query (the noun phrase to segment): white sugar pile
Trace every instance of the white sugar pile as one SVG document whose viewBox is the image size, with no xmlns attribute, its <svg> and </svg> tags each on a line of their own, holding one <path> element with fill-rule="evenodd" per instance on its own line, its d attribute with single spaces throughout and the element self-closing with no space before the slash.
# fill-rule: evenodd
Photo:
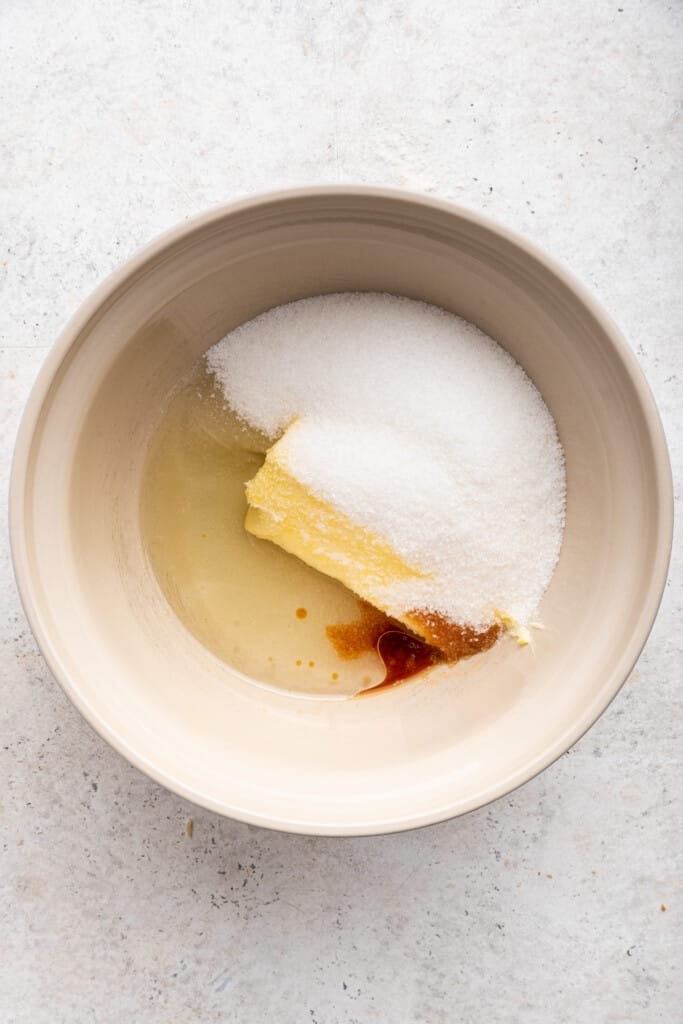
<svg viewBox="0 0 683 1024">
<path fill-rule="evenodd" d="M 395 613 L 418 608 L 437 612 L 454 621 L 479 626 L 491 625 L 498 609 L 524 624 L 533 616 L 556 565 L 562 538 L 565 502 L 564 458 L 553 419 L 536 388 L 511 356 L 471 324 L 430 305 L 388 295 L 349 293 L 318 297 L 275 308 L 232 332 L 208 352 L 208 364 L 222 387 L 227 402 L 240 417 L 275 441 L 295 419 L 299 421 L 288 442 L 288 468 L 308 489 L 390 544 L 408 565 L 421 569 L 429 577 L 388 586 L 382 602 Z"/>
</svg>

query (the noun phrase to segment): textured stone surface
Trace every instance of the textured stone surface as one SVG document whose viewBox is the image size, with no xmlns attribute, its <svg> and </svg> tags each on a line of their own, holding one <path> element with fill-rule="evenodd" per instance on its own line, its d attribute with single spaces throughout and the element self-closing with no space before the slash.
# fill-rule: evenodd
<svg viewBox="0 0 683 1024">
<path fill-rule="evenodd" d="M 464 819 L 397 837 L 339 841 L 275 835 L 220 819 L 158 788 L 109 749 L 70 706 L 38 655 L 15 593 L 3 521 L 0 543 L 0 683 L 2 687 L 0 1017 L 9 1024 L 212 1021 L 311 1024 L 523 1022 L 673 1022 L 680 1019 L 681 863 L 680 859 L 682 575 L 678 551 L 657 625 L 633 676 L 600 722 L 559 762 L 516 794 Z M 318 182 L 368 182 L 408 187 L 459 201 L 522 231 L 570 266 L 596 292 L 630 339 L 656 395 L 669 438 L 680 500 L 683 428 L 681 125 L 683 10 L 674 0 L 387 2 L 137 2 L 6 0 L 0 11 L 0 472 L 4 503 L 15 428 L 32 381 L 59 328 L 101 277 L 162 229 L 219 201 L 271 187 Z"/>
</svg>

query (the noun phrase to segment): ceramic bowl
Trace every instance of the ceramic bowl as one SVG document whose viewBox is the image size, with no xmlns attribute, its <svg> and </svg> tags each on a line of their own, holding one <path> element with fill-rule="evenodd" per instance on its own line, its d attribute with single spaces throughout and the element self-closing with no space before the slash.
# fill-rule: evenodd
<svg viewBox="0 0 683 1024">
<path fill-rule="evenodd" d="M 615 326 L 576 280 L 532 245 L 479 215 L 437 201 L 385 190 L 341 187 L 272 194 L 219 208 L 169 232 L 126 263 L 80 309 L 50 353 L 28 403 L 18 438 L 11 484 L 11 538 L 16 575 L 28 618 L 51 670 L 84 716 L 127 759 L 171 790 L 224 815 L 269 827 L 313 834 L 370 834 L 412 828 L 470 811 L 522 784 L 567 750 L 607 707 L 633 667 L 653 622 L 663 589 L 671 546 L 672 490 L 667 450 L 655 404 L 634 357 Z M 510 351 L 536 384 L 555 418 L 566 456 L 568 496 L 566 531 L 559 563 L 539 613 L 547 628 L 538 634 L 533 652 L 502 642 L 487 653 L 366 698 L 337 702 L 307 700 L 260 688 L 222 664 L 183 628 L 166 602 L 150 569 L 141 540 L 139 494 L 146 449 L 168 392 L 201 354 L 236 325 L 281 302 L 343 290 L 385 291 L 431 302 L 471 320 Z"/>
</svg>

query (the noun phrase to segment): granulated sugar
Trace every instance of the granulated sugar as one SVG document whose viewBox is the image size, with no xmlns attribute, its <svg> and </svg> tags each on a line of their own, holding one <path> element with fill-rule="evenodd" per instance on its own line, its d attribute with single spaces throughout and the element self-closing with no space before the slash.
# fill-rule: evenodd
<svg viewBox="0 0 683 1024">
<path fill-rule="evenodd" d="M 208 352 L 207 360 L 234 412 L 274 441 L 296 420 L 287 448 L 288 469 L 308 490 L 390 544 L 406 563 L 424 573 L 424 578 L 389 584 L 381 599 L 392 610 L 429 609 L 454 621 L 480 627 L 490 625 L 501 612 L 523 624 L 532 619 L 558 559 L 564 523 L 565 477 L 563 454 L 553 419 L 536 388 L 511 356 L 471 324 L 430 305 L 388 295 L 348 293 L 312 298 L 273 309 L 232 332 Z"/>
</svg>

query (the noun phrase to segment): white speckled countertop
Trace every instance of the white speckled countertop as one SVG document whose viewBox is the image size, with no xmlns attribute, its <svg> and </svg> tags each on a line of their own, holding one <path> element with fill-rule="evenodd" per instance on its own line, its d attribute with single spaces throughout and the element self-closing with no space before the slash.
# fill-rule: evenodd
<svg viewBox="0 0 683 1024">
<path fill-rule="evenodd" d="M 61 326 L 99 280 L 139 246 L 170 225 L 223 200 L 273 187 L 326 182 L 388 183 L 456 200 L 522 231 L 572 268 L 597 294 L 630 339 L 657 397 L 669 439 L 679 501 L 683 455 L 682 125 L 683 10 L 677 0 L 549 0 L 514 4 L 506 0 L 194 2 L 190 0 L 5 0 L 0 9 L 0 388 L 2 527 L 0 539 L 0 681 L 2 685 L 0 1019 L 8 1024 L 111 1024 L 130 1021 L 306 1024 L 673 1023 L 681 1019 L 681 780 L 682 558 L 678 551 L 656 627 L 635 672 L 601 721 L 559 762 L 512 796 L 460 820 L 401 836 L 338 841 L 268 833 L 218 818 L 173 796 L 130 767 L 87 726 L 49 674 L 32 640 L 17 597 L 10 567 L 5 519 L 8 466 L 19 416 L 34 377 Z"/>
</svg>

